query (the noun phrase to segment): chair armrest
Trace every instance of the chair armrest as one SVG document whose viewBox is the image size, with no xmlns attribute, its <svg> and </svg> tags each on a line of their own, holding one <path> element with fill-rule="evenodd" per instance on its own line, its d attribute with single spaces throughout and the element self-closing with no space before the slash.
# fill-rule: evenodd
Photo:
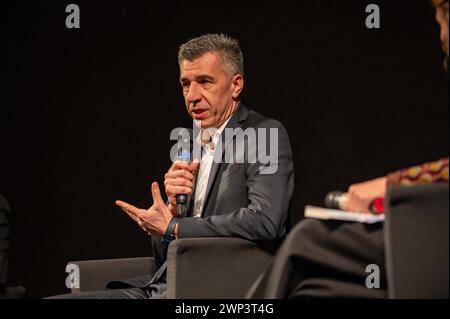
<svg viewBox="0 0 450 319">
<path fill-rule="evenodd" d="M 146 275 L 154 275 L 156 268 L 153 257 L 138 257 L 136 258 L 128 258 L 114 259 L 96 260 L 74 261 L 67 263 L 66 270 L 69 274 L 66 283 L 67 287 L 71 289 L 72 292 L 76 292 L 100 290 L 105 290 L 107 283 L 113 280 L 121 280 Z"/>
<path fill-rule="evenodd" d="M 449 193 L 448 184 L 434 184 L 430 185 L 403 187 L 396 187 L 388 190 L 386 201 L 385 242 L 386 252 L 386 262 L 388 282 L 388 292 L 390 298 L 448 298 L 449 294 Z"/>
<path fill-rule="evenodd" d="M 199 238 L 179 239 L 172 242 L 168 248 L 167 267 L 167 298 L 244 298 L 248 290 L 260 274 L 267 269 L 280 242 L 263 242 L 257 243 L 237 238 L 220 237 L 212 238 Z"/>
</svg>

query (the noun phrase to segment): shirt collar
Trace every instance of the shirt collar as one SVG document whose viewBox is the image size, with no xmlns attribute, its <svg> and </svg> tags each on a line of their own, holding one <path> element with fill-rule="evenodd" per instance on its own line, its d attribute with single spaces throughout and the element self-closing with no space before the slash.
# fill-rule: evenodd
<svg viewBox="0 0 450 319">
<path fill-rule="evenodd" d="M 202 146 L 206 148 L 208 148 L 214 150 L 220 136 L 223 131 L 233 115 L 232 115 L 217 129 L 213 127 L 213 128 L 204 129 L 199 131 L 201 132 L 197 135 L 196 142 Z M 203 134 L 207 136 L 209 135 L 210 141 L 206 143 L 202 142 L 201 138 L 201 134 Z"/>
</svg>

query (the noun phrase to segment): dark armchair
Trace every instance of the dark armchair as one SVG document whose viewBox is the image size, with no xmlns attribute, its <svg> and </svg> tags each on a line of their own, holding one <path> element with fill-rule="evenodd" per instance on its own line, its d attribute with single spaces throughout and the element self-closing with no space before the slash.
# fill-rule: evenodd
<svg viewBox="0 0 450 319">
<path fill-rule="evenodd" d="M 384 226 L 384 240 L 388 298 L 449 298 L 449 191 L 448 184 L 432 184 L 434 185 L 400 187 L 390 188 L 387 193 L 386 202 L 386 218 Z M 304 234 L 304 228 L 295 226 L 278 253 L 276 261 L 270 270 L 269 276 L 261 276 L 249 292 L 247 297 L 282 298 L 296 287 L 302 275 L 295 271 L 295 262 L 302 246 L 298 245 Z"/>
<path fill-rule="evenodd" d="M 386 199 L 387 205 L 387 218 L 385 222 L 385 234 L 386 262 L 388 282 L 388 292 L 390 298 L 449 298 L 449 189 L 448 184 L 436 184 L 432 185 L 391 188 Z"/>
<path fill-rule="evenodd" d="M 389 189 L 386 200 L 385 243 L 389 298 L 449 298 L 449 191 L 448 184 L 431 185 L 393 188 Z M 194 238 L 176 240 L 169 245 L 167 276 L 168 289 L 167 293 L 169 298 L 244 298 L 254 282 L 267 268 L 272 261 L 277 244 L 268 245 L 235 238 Z M 79 282 L 75 282 L 72 292 L 104 289 L 107 282 L 116 279 L 122 279 L 154 273 L 155 269 L 152 258 L 132 258 L 128 259 L 83 261 L 69 263 L 67 268 L 78 267 L 80 275 Z"/>
<path fill-rule="evenodd" d="M 167 267 L 167 298 L 243 298 L 255 280 L 268 266 L 272 259 L 278 243 L 272 242 L 265 242 L 257 243 L 237 238 L 217 237 L 213 238 L 201 238 L 181 239 L 173 241 L 168 248 Z M 152 275 L 156 270 L 152 257 L 144 257 L 142 258 L 133 258 L 102 260 L 80 261 L 69 262 L 66 269 L 70 274 L 69 279 L 73 292 L 100 290 L 104 289 L 109 281 L 135 277 L 147 274 Z"/>
</svg>

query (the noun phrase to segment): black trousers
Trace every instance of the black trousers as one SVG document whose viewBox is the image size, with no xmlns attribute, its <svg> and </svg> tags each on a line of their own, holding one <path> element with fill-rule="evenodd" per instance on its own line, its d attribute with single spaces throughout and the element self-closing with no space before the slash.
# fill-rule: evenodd
<svg viewBox="0 0 450 319">
<path fill-rule="evenodd" d="M 252 298 L 387 298 L 387 293 L 383 233 L 383 224 L 379 223 L 371 225 L 349 222 L 327 221 L 312 219 L 305 219 L 294 227 L 280 248 L 271 267 L 254 285 L 248 296 Z M 379 267 L 379 288 L 375 288 L 370 283 L 368 288 L 365 283 L 369 275 L 374 274 L 373 267 L 366 271 L 368 265 Z M 368 282 L 373 283 L 371 277 Z"/>
<path fill-rule="evenodd" d="M 148 299 L 149 297 L 146 290 L 141 288 L 128 288 L 126 289 L 121 289 L 105 290 L 86 292 L 65 294 L 53 296 L 44 299 Z"/>
<path fill-rule="evenodd" d="M 83 292 L 77 293 L 73 293 L 58 295 L 46 298 L 47 299 L 166 299 L 166 283 L 155 283 L 157 284 L 152 284 L 146 287 L 132 287 L 117 289 L 108 289 L 104 290 Z"/>
</svg>

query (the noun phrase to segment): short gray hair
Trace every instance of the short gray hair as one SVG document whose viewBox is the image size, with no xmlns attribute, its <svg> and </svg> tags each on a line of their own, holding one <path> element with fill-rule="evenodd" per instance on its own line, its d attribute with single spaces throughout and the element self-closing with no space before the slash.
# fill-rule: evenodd
<svg viewBox="0 0 450 319">
<path fill-rule="evenodd" d="M 232 71 L 233 75 L 240 73 L 243 77 L 244 71 L 243 55 L 237 40 L 225 34 L 207 34 L 192 39 L 180 46 L 178 54 L 178 62 L 180 63 L 184 60 L 191 61 L 209 52 L 214 52 L 218 54 L 228 71 Z"/>
</svg>

